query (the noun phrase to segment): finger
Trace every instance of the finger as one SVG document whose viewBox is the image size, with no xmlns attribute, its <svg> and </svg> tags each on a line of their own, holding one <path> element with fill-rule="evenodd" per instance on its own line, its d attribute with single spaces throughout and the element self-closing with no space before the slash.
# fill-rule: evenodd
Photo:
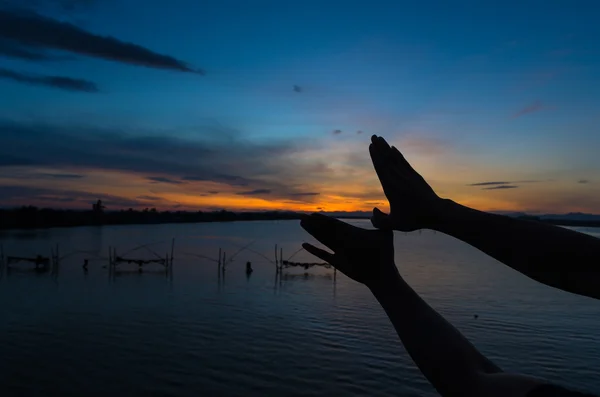
<svg viewBox="0 0 600 397">
<path fill-rule="evenodd" d="M 379 148 L 377 149 L 387 150 L 385 149 L 389 150 L 391 148 L 390 147 L 386 140 L 382 137 L 375 135 L 374 134 L 371 138 L 371 142 Z"/>
<path fill-rule="evenodd" d="M 393 230 L 393 225 L 391 217 L 387 214 L 384 213 L 377 208 L 373 208 L 373 213 L 371 218 L 371 222 L 374 227 L 378 229 L 385 230 Z"/>
<path fill-rule="evenodd" d="M 333 265 L 333 262 L 334 254 L 328 252 L 318 248 L 308 243 L 303 243 L 302 246 L 306 251 L 315 256 L 328 263 Z"/>
<path fill-rule="evenodd" d="M 370 149 L 371 158 L 381 164 L 381 167 L 388 169 L 398 176 L 403 176 L 408 177 L 414 172 L 401 153 L 394 147 L 390 147 L 386 141 L 382 138 L 376 138 L 374 143 L 371 144 Z"/>
<path fill-rule="evenodd" d="M 384 193 L 388 199 L 388 200 L 392 198 L 393 194 L 393 190 L 398 178 L 391 173 L 389 168 L 382 159 L 381 155 L 379 153 L 373 144 L 369 145 L 369 150 L 373 166 L 382 186 Z"/>
<path fill-rule="evenodd" d="M 317 240 L 332 250 L 336 250 L 339 246 L 338 242 L 347 233 L 349 225 L 345 224 L 345 223 L 334 218 L 319 214 L 312 214 L 301 217 L 301 226 Z"/>
</svg>

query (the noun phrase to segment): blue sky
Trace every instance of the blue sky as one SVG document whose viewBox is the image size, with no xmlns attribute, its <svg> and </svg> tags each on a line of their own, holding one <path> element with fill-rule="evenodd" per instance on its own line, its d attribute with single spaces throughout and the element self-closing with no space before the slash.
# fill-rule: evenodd
<svg viewBox="0 0 600 397">
<path fill-rule="evenodd" d="M 599 176 L 600 53 L 594 39 L 600 36 L 600 5 L 592 1 L 527 1 L 315 2 L 235 1 L 35 0 L 26 11 L 17 0 L 0 1 L 4 21 L 45 18 L 32 24 L 46 28 L 43 38 L 35 28 L 31 36 L 0 27 L 0 154 L 20 160 L 1 162 L 2 206 L 28 202 L 52 206 L 87 206 L 90 197 L 104 195 L 114 206 L 146 206 L 142 197 L 152 197 L 154 206 L 213 208 L 227 205 L 235 208 L 366 209 L 383 198 L 368 160 L 368 137 L 377 132 L 396 145 L 441 194 L 484 210 L 571 211 L 600 212 L 600 192 L 594 177 Z M 73 45 L 81 33 L 94 36 L 100 52 Z M 484 189 L 469 185 L 488 181 L 507 181 L 514 188 Z M 54 39 L 65 21 L 75 26 L 69 32 L 76 40 Z M 15 48 L 45 55 L 43 60 L 15 55 Z M 124 42 L 143 47 L 145 53 L 129 53 Z M 244 179 L 244 185 L 218 176 L 222 173 Z M 106 35 L 118 40 L 106 48 Z M 209 151 L 211 163 L 198 157 Z M 156 183 L 156 177 L 167 178 L 171 183 Z M 81 176 L 77 178 L 59 177 L 61 173 Z M 161 147 L 168 152 L 157 162 Z M 201 170 L 202 178 L 188 178 Z M 244 154 L 251 150 L 262 156 Z"/>
</svg>

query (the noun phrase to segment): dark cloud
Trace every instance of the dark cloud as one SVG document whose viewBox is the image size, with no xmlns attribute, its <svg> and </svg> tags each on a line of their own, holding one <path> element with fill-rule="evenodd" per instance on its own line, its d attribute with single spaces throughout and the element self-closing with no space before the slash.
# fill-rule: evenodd
<svg viewBox="0 0 600 397">
<path fill-rule="evenodd" d="M 363 133 L 363 131 L 362 130 L 358 130 L 357 133 L 359 135 Z"/>
<path fill-rule="evenodd" d="M 526 106 L 517 112 L 513 115 L 513 118 L 517 118 L 527 114 L 535 113 L 545 108 L 544 107 L 540 101 L 538 100 Z"/>
<path fill-rule="evenodd" d="M 34 176 L 38 177 L 42 177 L 60 179 L 80 179 L 85 177 L 85 175 L 79 174 L 72 174 L 62 173 L 58 174 L 54 173 L 40 173 L 42 174 L 37 174 Z"/>
<path fill-rule="evenodd" d="M 38 49 L 24 47 L 13 41 L 9 40 L 0 40 L 0 56 L 3 56 L 11 58 L 15 58 L 30 61 L 42 61 L 57 60 L 61 59 L 61 58 L 46 53 Z"/>
<path fill-rule="evenodd" d="M 334 135 L 338 135 L 342 133 L 342 130 L 338 129 L 334 130 L 333 133 Z"/>
<path fill-rule="evenodd" d="M 577 182 L 580 184 L 586 184 L 590 183 L 590 181 L 586 179 L 582 179 Z"/>
<path fill-rule="evenodd" d="M 157 196 L 143 195 L 139 196 L 138 196 L 135 198 L 142 200 L 154 201 L 158 201 L 162 200 L 162 198 Z"/>
<path fill-rule="evenodd" d="M 508 189 L 512 189 L 519 188 L 519 186 L 515 185 L 497 185 L 499 186 L 495 186 L 482 189 L 483 190 L 497 190 Z"/>
<path fill-rule="evenodd" d="M 46 196 L 37 196 L 36 199 L 39 200 L 46 202 L 61 203 L 72 203 L 78 201 L 74 198 L 70 197 L 66 197 Z"/>
<path fill-rule="evenodd" d="M 301 140 L 253 142 L 236 135 L 224 136 L 219 129 L 212 127 L 199 127 L 195 139 L 183 139 L 184 134 L 173 131 L 160 135 L 155 131 L 146 132 L 137 130 L 137 134 L 147 134 L 134 136 L 122 130 L 97 128 L 79 125 L 71 126 L 59 126 L 47 124 L 13 122 L 0 119 L 0 166 L 29 166 L 39 168 L 47 167 L 56 170 L 75 170 L 83 174 L 88 170 L 103 169 L 138 174 L 152 182 L 174 186 L 185 183 L 186 192 L 193 194 L 207 193 L 193 181 L 208 181 L 235 186 L 245 186 L 246 191 L 269 189 L 273 198 L 288 198 L 293 194 L 306 192 L 301 188 L 310 172 L 313 163 L 290 164 L 290 159 L 313 148 L 313 143 Z M 12 171 L 0 170 L 4 177 L 9 177 Z"/>
<path fill-rule="evenodd" d="M 208 193 L 212 195 L 215 195 L 220 193 L 217 191 L 209 191 Z"/>
<path fill-rule="evenodd" d="M 15 7 L 26 7 L 29 9 L 37 9 L 41 7 L 49 7 L 56 8 L 63 11 L 73 11 L 91 8 L 98 0 L 28 0 L 25 2 L 22 0 L 0 0 L 0 6 Z"/>
<path fill-rule="evenodd" d="M 229 184 L 233 186 L 247 186 L 250 182 L 249 180 L 240 176 L 234 175 L 220 174 L 216 174 L 209 177 L 207 176 L 186 176 L 182 177 L 182 180 L 187 181 L 198 181 L 196 182 L 205 181 L 212 181 L 223 182 Z"/>
<path fill-rule="evenodd" d="M 470 184 L 467 186 L 483 186 L 502 185 L 506 185 L 510 184 L 510 182 L 504 181 L 493 181 L 489 182 L 482 182 Z"/>
<path fill-rule="evenodd" d="M 182 184 L 183 182 L 181 181 L 165 177 L 155 176 L 153 177 L 147 177 L 146 179 L 155 183 L 159 183 L 176 184 Z"/>
<path fill-rule="evenodd" d="M 270 189 L 256 189 L 254 190 L 246 191 L 235 193 L 238 195 L 267 195 L 272 193 Z"/>
<path fill-rule="evenodd" d="M 118 196 L 106 194 L 99 194 L 68 190 L 38 188 L 14 185 L 7 185 L 5 186 L 0 186 L 0 196 L 2 199 L 2 205 L 8 207 L 26 205 L 41 205 L 41 202 L 48 202 L 77 203 L 84 208 L 89 204 L 90 210 L 92 203 L 99 199 L 102 200 L 108 209 L 120 209 L 124 207 L 135 207 L 142 204 L 137 201 Z"/>
<path fill-rule="evenodd" d="M 298 193 L 290 194 L 290 197 L 294 197 L 311 196 L 315 196 L 321 194 L 317 192 L 302 192 Z"/>
<path fill-rule="evenodd" d="M 509 181 L 494 181 L 474 183 L 466 186 L 476 186 L 480 187 L 484 186 L 493 186 L 486 188 L 482 188 L 482 190 L 510 189 L 511 189 L 520 187 L 515 184 L 526 184 L 553 181 L 550 179 L 546 180 L 531 180 Z"/>
<path fill-rule="evenodd" d="M 11 80 L 21 83 L 35 85 L 50 87 L 69 91 L 73 91 L 94 93 L 99 91 L 95 83 L 85 80 L 60 76 L 47 76 L 28 74 L 3 68 L 0 68 L 0 78 Z"/>
<path fill-rule="evenodd" d="M 0 10 L 0 38 L 16 41 L 24 45 L 53 49 L 130 64 L 154 68 L 167 69 L 185 72 L 204 74 L 202 70 L 192 68 L 185 63 L 171 56 L 156 53 L 144 47 L 131 43 L 124 42 L 112 37 L 97 35 L 86 31 L 81 28 L 69 23 L 60 21 L 32 12 L 20 12 L 8 10 Z"/>
</svg>

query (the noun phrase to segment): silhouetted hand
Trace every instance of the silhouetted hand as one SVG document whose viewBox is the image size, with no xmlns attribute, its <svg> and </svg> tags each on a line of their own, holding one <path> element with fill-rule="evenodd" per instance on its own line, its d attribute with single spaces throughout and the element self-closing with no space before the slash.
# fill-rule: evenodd
<svg viewBox="0 0 600 397">
<path fill-rule="evenodd" d="M 301 226 L 316 239 L 334 252 L 330 253 L 307 243 L 302 245 L 308 252 L 331 264 L 347 276 L 370 287 L 376 283 L 388 277 L 398 274 L 394 261 L 393 233 L 389 230 L 367 230 L 350 225 L 334 218 L 319 214 L 302 216 Z"/>
<path fill-rule="evenodd" d="M 390 147 L 384 138 L 373 135 L 369 149 L 373 164 L 387 198 L 390 204 L 390 214 L 388 215 L 375 208 L 371 219 L 373 226 L 379 229 L 391 229 L 408 232 L 432 226 L 438 218 L 443 200 L 439 197 L 421 176 L 416 172 L 395 147 Z"/>
</svg>

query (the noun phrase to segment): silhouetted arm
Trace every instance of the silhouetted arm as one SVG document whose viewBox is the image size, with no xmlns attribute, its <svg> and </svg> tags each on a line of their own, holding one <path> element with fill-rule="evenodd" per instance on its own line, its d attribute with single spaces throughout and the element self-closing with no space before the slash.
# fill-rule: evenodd
<svg viewBox="0 0 600 397">
<path fill-rule="evenodd" d="M 529 396 L 527 392 L 532 392 L 531 396 L 544 396 L 547 391 L 567 391 L 558 387 L 552 387 L 541 381 L 520 375 L 507 374 L 487 359 L 456 329 L 422 300 L 401 277 L 394 263 L 393 234 L 390 230 L 366 230 L 345 223 L 339 220 L 319 214 L 303 216 L 301 226 L 333 253 L 304 242 L 303 247 L 310 253 L 331 264 L 347 276 L 369 288 L 383 307 L 410 355 L 427 378 L 443 396 L 459 396 L 514 397 Z M 573 394 L 549 394 L 559 396 Z"/>
<path fill-rule="evenodd" d="M 369 287 L 386 312 L 410 356 L 425 376 L 442 396 L 524 396 L 536 386 L 544 384 L 543 381 L 523 376 L 507 374 L 485 357 L 455 328 L 423 300 L 398 274 Z"/>
<path fill-rule="evenodd" d="M 443 200 L 442 208 L 439 212 L 439 218 L 432 224 L 431 228 L 454 237 L 475 247 L 510 267 L 541 283 L 574 293 L 600 299 L 600 239 L 561 227 L 540 222 L 513 218 L 479 211 L 465 207 L 449 200 Z"/>
<path fill-rule="evenodd" d="M 374 208 L 372 222 L 377 229 L 388 230 L 412 231 L 424 228 L 433 229 L 452 236 L 475 247 L 512 268 L 541 283 L 581 295 L 600 298 L 600 240 L 588 235 L 545 223 L 512 218 L 478 211 L 465 207 L 446 199 L 441 199 L 395 147 L 390 147 L 383 137 L 373 136 L 369 149 L 374 167 L 390 205 L 390 215 L 385 214 Z"/>
</svg>

